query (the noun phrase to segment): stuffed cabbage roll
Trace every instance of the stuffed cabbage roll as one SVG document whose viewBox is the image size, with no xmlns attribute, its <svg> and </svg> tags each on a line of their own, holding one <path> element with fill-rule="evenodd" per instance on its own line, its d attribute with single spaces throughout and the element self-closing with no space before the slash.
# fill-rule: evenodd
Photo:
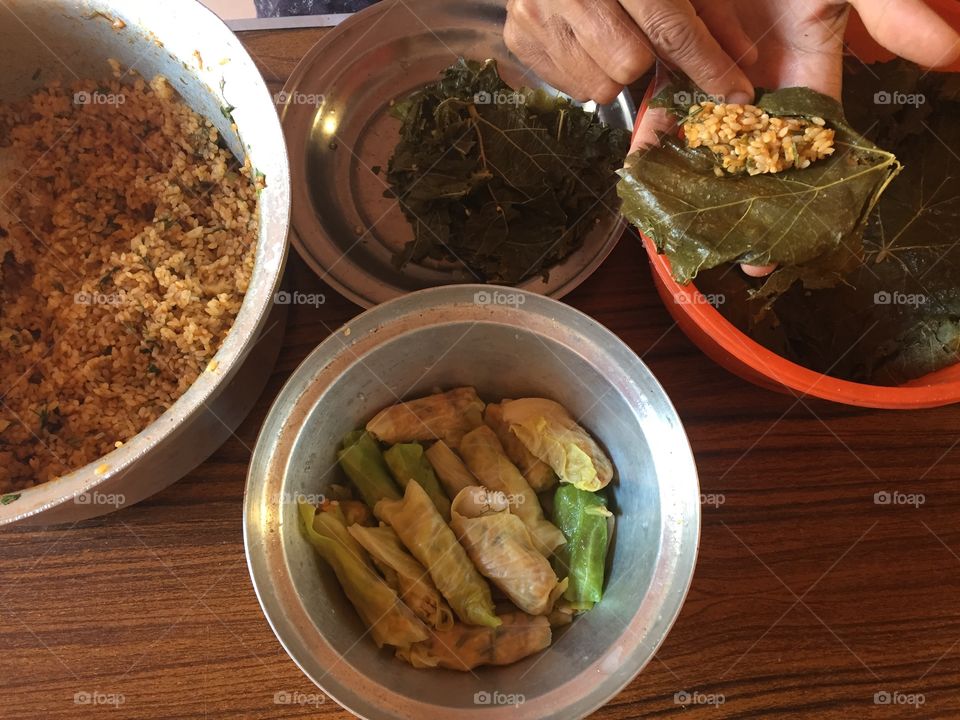
<svg viewBox="0 0 960 720">
<path fill-rule="evenodd" d="M 326 502 L 319 509 L 307 503 L 300 501 L 299 506 L 301 516 L 306 524 L 308 513 L 312 510 L 312 522 L 308 527 L 308 536 L 310 530 L 335 540 L 342 545 L 348 551 L 369 567 L 373 567 L 369 558 L 362 548 L 347 531 L 348 522 L 339 502 Z"/>
<path fill-rule="evenodd" d="M 354 525 L 348 528 L 351 535 L 373 558 L 378 565 L 389 569 L 393 578 L 393 583 L 388 577 L 388 584 L 395 587 L 404 603 L 421 619 L 434 629 L 448 629 L 453 626 L 454 617 L 449 605 L 445 602 L 423 566 L 405 549 L 393 529 L 387 526 L 373 528 Z"/>
<path fill-rule="evenodd" d="M 495 627 L 501 623 L 495 614 L 489 586 L 473 565 L 451 529 L 443 520 L 427 494 L 417 482 L 408 483 L 403 500 L 383 500 L 375 507 L 375 515 L 390 525 L 409 551 L 428 571 L 435 584 L 461 621 L 468 624 Z"/>
<path fill-rule="evenodd" d="M 485 424 L 465 435 L 459 448 L 468 468 L 487 489 L 505 494 L 510 502 L 510 509 L 527 527 L 537 548 L 547 558 L 566 541 L 562 532 L 546 519 L 536 494 L 516 467 L 509 461 L 501 444 L 493 431 Z"/>
<path fill-rule="evenodd" d="M 512 432 L 503 420 L 502 404 L 491 403 L 486 405 L 484 412 L 484 422 L 493 429 L 504 448 L 508 457 L 518 468 L 532 488 L 538 493 L 550 489 L 556 485 L 558 481 L 557 475 L 550 466 L 531 453 L 519 438 Z"/>
<path fill-rule="evenodd" d="M 399 485 L 404 489 L 410 480 L 417 481 L 426 492 L 445 521 L 449 522 L 450 514 L 450 502 L 440 485 L 432 466 L 424 456 L 423 448 L 419 443 L 395 444 L 382 454 L 391 473 Z"/>
<path fill-rule="evenodd" d="M 567 544 L 557 555 L 556 561 L 561 572 L 565 570 L 570 583 L 563 596 L 575 610 L 587 610 L 602 599 L 606 557 L 609 542 L 611 513 L 606 506 L 606 501 L 602 494 L 584 491 L 570 485 L 563 485 L 556 491 L 554 505 L 554 519 L 567 539 Z"/>
<path fill-rule="evenodd" d="M 346 435 L 338 455 L 339 464 L 357 489 L 366 504 L 373 509 L 378 501 L 384 498 L 398 499 L 402 496 L 391 477 L 376 441 L 371 435 L 363 431 L 354 431 Z"/>
<path fill-rule="evenodd" d="M 521 520 L 510 512 L 506 499 L 502 493 L 492 493 L 483 487 L 465 488 L 454 500 L 451 513 L 451 526 L 477 569 L 495 585 L 500 588 L 517 608 L 531 615 L 541 615 L 550 612 L 558 580 L 548 560 L 536 547 L 527 528 Z"/>
<path fill-rule="evenodd" d="M 502 623 L 497 629 L 458 624 L 449 630 L 432 632 L 428 640 L 397 650 L 397 656 L 417 668 L 439 667 L 466 672 L 483 665 L 509 665 L 549 647 L 552 641 L 552 630 L 549 622 L 545 616 L 533 617 L 517 611 L 502 615 Z"/>
<path fill-rule="evenodd" d="M 457 448 L 463 435 L 472 429 L 482 424 L 483 402 L 472 387 L 462 387 L 447 392 L 393 405 L 381 411 L 366 426 L 367 431 L 383 442 L 390 444 L 442 439 L 453 448 Z"/>
<path fill-rule="evenodd" d="M 561 404 L 542 398 L 526 398 L 503 402 L 503 420 L 529 451 L 549 465 L 557 474 L 561 482 L 568 483 L 582 490 L 595 491 L 608 485 L 613 476 L 613 465 L 605 453 L 587 432 L 572 417 Z"/>
<path fill-rule="evenodd" d="M 443 441 L 439 440 L 431 445 L 425 453 L 449 498 L 454 499 L 460 491 L 467 487 L 474 486 L 479 486 L 479 481 L 472 475 L 458 455 Z"/>
<path fill-rule="evenodd" d="M 399 598 L 371 567 L 369 558 L 334 513 L 320 513 L 322 521 L 317 523 L 317 509 L 308 503 L 300 503 L 299 508 L 306 535 L 318 554 L 331 566 L 344 592 L 368 628 L 377 646 L 391 645 L 401 649 L 430 638 L 427 628 Z"/>
</svg>

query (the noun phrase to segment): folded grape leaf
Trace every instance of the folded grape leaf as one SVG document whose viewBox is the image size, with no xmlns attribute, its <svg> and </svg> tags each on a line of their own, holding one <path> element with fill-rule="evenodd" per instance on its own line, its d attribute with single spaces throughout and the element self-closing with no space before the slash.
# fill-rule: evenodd
<svg viewBox="0 0 960 720">
<path fill-rule="evenodd" d="M 864 258 L 840 286 L 813 290 L 793 286 L 772 303 L 772 314 L 758 314 L 746 295 L 733 289 L 737 284 L 752 286 L 756 303 L 758 283 L 733 270 L 718 269 L 698 280 L 699 289 L 713 293 L 721 285 L 733 300 L 719 310 L 763 344 L 815 370 L 853 381 L 898 385 L 960 361 L 960 205 L 960 95 L 956 91 L 959 75 L 928 73 L 903 60 L 864 67 L 849 65 L 845 78 L 844 103 L 851 121 L 861 125 L 871 140 L 893 150 L 904 163 L 904 172 L 890 184 L 871 216 L 864 235 Z"/>
<path fill-rule="evenodd" d="M 799 278 L 809 286 L 834 285 L 860 255 L 863 231 L 869 214 L 899 167 L 896 157 L 875 145 L 848 126 L 840 102 L 806 88 L 789 88 L 770 92 L 758 90 L 756 104 L 772 115 L 806 118 L 821 117 L 836 131 L 835 154 L 804 169 L 791 169 L 776 174 L 715 176 L 716 156 L 706 147 L 690 148 L 675 134 L 662 134 L 659 145 L 640 150 L 629 157 L 618 187 L 625 215 L 669 257 L 675 280 L 687 284 L 702 270 L 733 262 L 761 265 L 776 263 L 783 266 L 771 279 L 768 291 L 779 292 Z M 688 85 L 673 85 L 660 92 L 652 104 L 684 117 L 702 92 Z"/>
<path fill-rule="evenodd" d="M 615 170 L 622 164 L 630 140 L 627 131 L 606 127 L 592 114 L 564 99 L 539 90 L 513 89 L 500 78 L 495 61 L 476 62 L 462 59 L 445 71 L 439 81 L 394 106 L 390 112 L 401 121 L 401 139 L 389 163 L 387 177 L 414 232 L 414 239 L 393 259 L 398 267 L 427 260 L 461 262 L 483 280 L 513 284 L 533 275 L 542 275 L 579 248 L 600 215 L 617 205 Z"/>
</svg>

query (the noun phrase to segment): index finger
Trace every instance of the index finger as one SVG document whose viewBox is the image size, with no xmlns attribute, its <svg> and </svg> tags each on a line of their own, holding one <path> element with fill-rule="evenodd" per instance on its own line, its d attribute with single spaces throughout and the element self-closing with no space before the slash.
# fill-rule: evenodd
<svg viewBox="0 0 960 720">
<path fill-rule="evenodd" d="M 622 5 L 649 39 L 658 56 L 679 68 L 699 87 L 707 93 L 724 99 L 728 102 L 745 103 L 753 99 L 753 85 L 736 63 L 722 48 L 688 0 L 621 0 Z"/>
</svg>

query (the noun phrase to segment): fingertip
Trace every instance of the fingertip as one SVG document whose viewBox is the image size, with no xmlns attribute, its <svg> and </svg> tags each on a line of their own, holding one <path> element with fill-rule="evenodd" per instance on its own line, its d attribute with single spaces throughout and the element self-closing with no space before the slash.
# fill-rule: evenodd
<svg viewBox="0 0 960 720">
<path fill-rule="evenodd" d="M 603 88 L 592 93 L 591 99 L 600 105 L 606 105 L 614 102 L 624 90 L 624 86 L 612 85 L 611 86 Z"/>
<path fill-rule="evenodd" d="M 726 103 L 743 105 L 752 103 L 754 99 L 755 95 L 753 91 L 747 92 L 743 90 L 736 90 L 725 96 Z"/>
<path fill-rule="evenodd" d="M 752 102 L 755 96 L 754 87 L 751 82 L 739 67 L 733 64 L 722 77 L 702 84 L 701 88 L 707 93 L 717 98 L 721 102 L 736 104 L 748 104 Z"/>
<path fill-rule="evenodd" d="M 773 264 L 761 266 L 741 264 L 741 268 L 744 273 L 750 277 L 761 278 L 771 274 L 778 266 L 777 264 Z"/>
<path fill-rule="evenodd" d="M 738 66 L 734 66 L 727 74 L 727 84 L 729 89 L 725 96 L 727 102 L 735 104 L 748 104 L 753 102 L 755 95 L 755 89 L 753 83 L 748 79 L 746 75 Z"/>
</svg>

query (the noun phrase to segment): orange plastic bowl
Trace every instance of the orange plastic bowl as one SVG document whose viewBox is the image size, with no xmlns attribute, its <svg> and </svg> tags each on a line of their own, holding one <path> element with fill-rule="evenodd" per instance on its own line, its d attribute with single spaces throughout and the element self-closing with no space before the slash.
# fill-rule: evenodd
<svg viewBox="0 0 960 720">
<path fill-rule="evenodd" d="M 802 367 L 768 350 L 743 333 L 721 315 L 692 284 L 681 286 L 672 278 L 669 259 L 657 253 L 654 243 L 648 237 L 642 237 L 652 268 L 656 287 L 666 307 L 683 332 L 710 358 L 729 371 L 762 387 L 798 396 L 811 396 L 839 403 L 863 407 L 904 410 L 942 406 L 960 401 L 960 363 L 896 387 L 871 385 L 840 380 Z M 886 60 L 894 57 L 872 41 L 858 17 L 853 16 L 847 34 L 847 46 L 856 56 L 867 62 Z M 926 0 L 955 27 L 960 28 L 960 4 L 955 0 Z M 638 123 L 647 107 L 648 93 L 638 114 Z M 959 61 L 947 69 L 955 72 L 960 71 Z"/>
</svg>

